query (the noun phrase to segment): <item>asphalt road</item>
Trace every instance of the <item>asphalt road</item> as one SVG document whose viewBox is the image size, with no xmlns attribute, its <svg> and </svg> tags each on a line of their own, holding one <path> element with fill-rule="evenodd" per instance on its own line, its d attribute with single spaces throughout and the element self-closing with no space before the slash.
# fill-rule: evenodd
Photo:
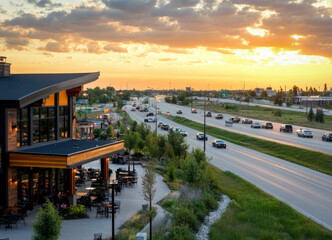
<svg viewBox="0 0 332 240">
<path fill-rule="evenodd" d="M 239 133 L 267 140 L 284 144 L 297 147 L 320 152 L 330 155 L 332 155 L 332 142 L 323 142 L 321 138 L 324 133 L 328 131 L 323 130 L 306 128 L 312 130 L 313 138 L 306 138 L 298 137 L 296 131 L 300 126 L 293 125 L 293 133 L 284 133 L 279 131 L 281 124 L 279 123 L 273 122 L 273 129 L 255 129 L 250 127 L 250 124 L 234 123 L 232 127 L 225 127 L 225 119 L 229 120 L 228 119 L 232 116 L 228 114 L 223 114 L 224 118 L 223 120 L 215 119 L 215 113 L 213 113 L 211 117 L 206 118 L 206 124 L 212 126 L 230 131 Z M 184 117 L 200 123 L 204 123 L 203 122 L 204 111 L 199 109 L 197 114 L 193 114 L 190 107 L 181 106 L 165 103 L 162 98 L 157 104 L 157 106 L 163 113 L 170 112 L 171 115 L 176 115 Z M 178 109 L 182 110 L 183 114 L 179 115 L 175 113 Z M 255 119 L 252 119 L 254 122 L 257 121 L 262 123 L 263 121 Z M 153 98 L 151 101 L 155 101 Z"/>
<path fill-rule="evenodd" d="M 332 176 L 327 175 L 283 160 L 230 143 L 226 141 L 227 149 L 219 149 L 213 148 L 211 143 L 215 138 L 208 136 L 208 140 L 206 143 L 206 152 L 208 157 L 211 157 L 211 164 L 225 171 L 227 170 L 232 172 L 252 183 L 264 191 L 289 205 L 301 213 L 332 231 Z M 169 124 L 172 126 L 180 127 L 188 132 L 186 139 L 191 148 L 196 147 L 203 148 L 203 141 L 199 141 L 195 138 L 197 131 L 175 123 L 158 115 L 158 120 Z M 138 122 L 143 122 L 146 113 L 134 111 L 130 111 L 131 106 L 124 107 L 132 119 Z M 167 132 L 158 128 L 158 134 L 167 134 Z M 155 128 L 155 123 L 148 123 L 153 131 Z"/>
</svg>

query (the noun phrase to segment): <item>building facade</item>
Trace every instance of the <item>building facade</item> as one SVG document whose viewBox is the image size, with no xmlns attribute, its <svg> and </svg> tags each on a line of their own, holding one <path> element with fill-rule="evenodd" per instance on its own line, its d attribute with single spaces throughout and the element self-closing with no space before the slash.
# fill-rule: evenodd
<svg viewBox="0 0 332 240">
<path fill-rule="evenodd" d="M 55 195 L 60 192 L 68 194 L 71 202 L 75 204 L 75 169 L 88 162 L 100 159 L 105 179 L 107 179 L 109 155 L 123 151 L 124 145 L 123 141 L 92 141 L 76 140 L 75 125 L 76 121 L 75 110 L 75 98 L 79 95 L 83 85 L 98 79 L 100 72 L 88 73 L 64 74 L 10 74 L 10 64 L 6 62 L 6 58 L 0 56 L 0 194 L 0 208 L 6 208 L 24 202 L 32 207 L 41 203 L 47 198 Z"/>
</svg>

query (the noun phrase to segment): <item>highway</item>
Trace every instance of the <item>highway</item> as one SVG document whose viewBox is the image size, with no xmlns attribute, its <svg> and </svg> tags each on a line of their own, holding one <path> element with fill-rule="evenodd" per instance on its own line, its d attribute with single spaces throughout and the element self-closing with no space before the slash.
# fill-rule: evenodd
<svg viewBox="0 0 332 240">
<path fill-rule="evenodd" d="M 215 119 L 215 113 L 213 113 L 211 117 L 206 118 L 206 124 L 212 126 L 230 131 L 247 135 L 267 140 L 284 144 L 297 147 L 320 152 L 330 155 L 332 155 L 332 142 L 324 142 L 321 140 L 322 134 L 328 131 L 316 129 L 306 128 L 312 130 L 313 138 L 302 138 L 297 136 L 296 130 L 302 126 L 293 126 L 293 133 L 286 133 L 280 132 L 280 123 L 273 122 L 273 129 L 255 129 L 250 127 L 250 124 L 234 123 L 232 127 L 225 127 L 225 119 L 227 120 L 232 116 L 228 114 L 223 114 L 224 118 L 223 120 Z M 200 123 L 203 123 L 203 115 L 204 111 L 200 109 L 197 109 L 197 114 L 192 114 L 190 106 L 188 107 L 165 103 L 162 98 L 157 104 L 157 106 L 163 113 L 170 112 L 171 115 L 176 115 L 181 116 Z M 179 115 L 176 112 L 179 108 L 184 113 Z M 260 120 L 252 119 L 253 121 L 264 122 Z M 151 97 L 151 102 L 156 100 Z"/>
<path fill-rule="evenodd" d="M 252 183 L 261 189 L 287 204 L 306 216 L 321 224 L 332 231 L 332 176 L 327 175 L 271 156 L 230 143 L 226 141 L 227 149 L 219 149 L 213 148 L 211 143 L 215 138 L 208 136 L 208 140 L 206 144 L 206 150 L 207 156 L 211 158 L 210 163 L 219 168 L 225 171 L 227 170 L 232 172 Z M 198 147 L 203 148 L 203 142 L 195 139 L 197 131 L 175 123 L 158 115 L 158 120 L 176 127 L 180 127 L 188 132 L 188 136 L 186 140 L 191 147 Z M 132 119 L 138 122 L 144 121 L 146 113 L 136 111 L 134 112 L 130 111 L 131 106 L 125 106 L 124 108 Z M 167 134 L 167 132 L 158 128 L 158 134 Z M 155 123 L 148 123 L 153 131 L 155 128 Z"/>
</svg>

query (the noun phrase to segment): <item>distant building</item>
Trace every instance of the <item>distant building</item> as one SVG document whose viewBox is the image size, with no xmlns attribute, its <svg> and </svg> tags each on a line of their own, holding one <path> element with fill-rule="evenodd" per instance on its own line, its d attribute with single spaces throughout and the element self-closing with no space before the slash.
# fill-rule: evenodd
<svg viewBox="0 0 332 240">
<path fill-rule="evenodd" d="M 88 104 L 88 99 L 80 99 L 76 101 L 76 104 L 82 104 L 80 105 L 87 104 Z"/>
<path fill-rule="evenodd" d="M 276 94 L 276 91 L 271 89 L 273 88 L 271 87 L 267 87 L 266 90 L 267 96 L 270 97 Z"/>
<path fill-rule="evenodd" d="M 261 94 L 264 90 L 263 88 L 255 88 L 254 90 L 257 96 L 260 96 Z"/>
<path fill-rule="evenodd" d="M 332 97 L 311 96 L 294 96 L 293 99 L 293 103 L 302 105 L 317 106 L 323 106 L 327 104 L 332 105 Z"/>
<path fill-rule="evenodd" d="M 186 87 L 186 92 L 191 92 L 191 87 Z"/>
</svg>

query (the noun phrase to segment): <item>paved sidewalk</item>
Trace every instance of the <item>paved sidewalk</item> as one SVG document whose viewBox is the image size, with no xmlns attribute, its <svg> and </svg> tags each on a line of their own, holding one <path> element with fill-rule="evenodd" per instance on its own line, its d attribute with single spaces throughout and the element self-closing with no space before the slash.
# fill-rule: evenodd
<svg viewBox="0 0 332 240">
<path fill-rule="evenodd" d="M 86 219 L 72 220 L 64 220 L 62 226 L 60 240 L 93 240 L 93 233 L 102 233 L 104 239 L 111 236 L 111 231 L 112 218 L 96 218 L 96 213 L 89 210 L 87 210 L 90 218 Z M 140 166 L 135 166 L 138 176 L 138 183 L 132 187 L 125 187 L 119 195 L 115 196 L 115 200 L 121 200 L 121 205 L 120 212 L 115 215 L 115 223 L 116 233 L 118 232 L 121 225 L 140 210 L 142 209 L 142 204 L 146 203 L 143 197 L 142 190 L 142 185 L 141 178 L 144 174 L 144 169 Z M 3 225 L 0 229 L 0 238 L 8 238 L 11 240 L 30 240 L 33 234 L 33 230 L 32 223 L 35 222 L 37 210 L 34 210 L 28 217 L 26 220 L 26 225 L 20 223 L 17 228 L 9 229 L 5 229 Z M 171 192 L 170 191 L 167 186 L 162 180 L 162 176 L 157 174 L 156 180 L 156 192 L 154 200 L 154 204 L 162 199 Z M 83 166 L 87 168 L 91 167 L 96 168 L 100 168 L 99 160 Z M 110 166 L 113 170 L 113 172 L 120 167 L 126 168 L 128 165 L 118 165 L 110 164 Z"/>
</svg>

